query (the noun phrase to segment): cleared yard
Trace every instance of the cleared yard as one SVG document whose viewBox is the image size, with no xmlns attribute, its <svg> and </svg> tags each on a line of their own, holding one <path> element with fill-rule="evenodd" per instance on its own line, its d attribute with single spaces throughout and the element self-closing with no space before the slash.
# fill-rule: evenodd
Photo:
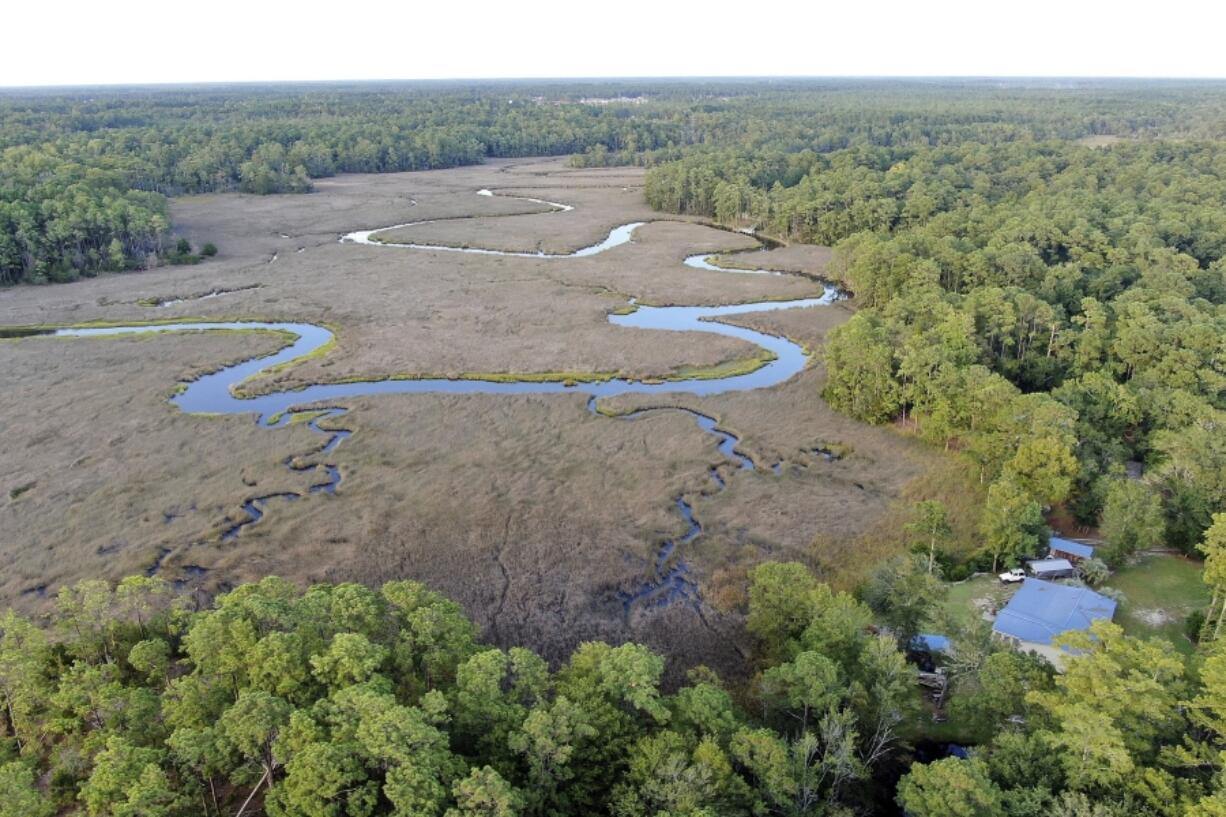
<svg viewBox="0 0 1226 817">
<path fill-rule="evenodd" d="M 1181 653 L 1190 654 L 1194 646 L 1184 632 L 1187 616 L 1209 604 L 1210 592 L 1201 580 L 1202 566 L 1197 561 L 1171 554 L 1150 554 L 1115 572 L 1099 591 L 1116 591 L 1122 595 L 1114 620 L 1130 635 L 1140 637 L 1158 637 L 1170 641 Z M 1004 585 L 995 576 L 981 575 L 950 586 L 941 609 L 953 622 L 968 623 L 987 611 L 1001 609 L 1020 585 Z"/>
<path fill-rule="evenodd" d="M 995 575 L 980 575 L 949 586 L 948 593 L 943 605 L 943 612 L 953 621 L 961 624 L 970 622 L 982 617 L 985 612 L 995 612 L 1004 607 L 1020 585 L 1016 584 L 1004 584 Z"/>
<path fill-rule="evenodd" d="M 1193 645 L 1184 632 L 1185 621 L 1192 612 L 1204 609 L 1210 598 L 1209 588 L 1201 581 L 1202 567 L 1199 562 L 1176 555 L 1156 554 L 1142 557 L 1138 562 L 1117 571 L 1104 586 L 1124 594 L 1115 618 L 1128 634 L 1140 637 L 1161 637 L 1171 641 L 1182 653 L 1192 653 Z"/>
</svg>

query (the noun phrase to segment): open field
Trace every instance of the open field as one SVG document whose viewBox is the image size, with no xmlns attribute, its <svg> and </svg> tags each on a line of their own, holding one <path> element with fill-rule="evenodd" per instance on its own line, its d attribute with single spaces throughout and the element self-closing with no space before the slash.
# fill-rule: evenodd
<svg viewBox="0 0 1226 817">
<path fill-rule="evenodd" d="M 1165 554 L 1142 555 L 1138 561 L 1116 571 L 1103 586 L 1122 592 L 1123 598 L 1115 619 L 1129 635 L 1141 637 L 1160 637 L 1171 642 L 1184 654 L 1192 653 L 1194 646 L 1183 630 L 1188 615 L 1197 610 L 1204 610 L 1210 599 L 1210 590 L 1202 579 L 1202 566 L 1197 562 L 1181 556 Z"/>
<path fill-rule="evenodd" d="M 165 402 L 178 380 L 279 346 L 279 338 L 247 334 L 87 340 L 32 338 L 0 342 L 0 367 L 19 387 L 0 390 L 0 432 L 19 455 L 0 463 L 0 546 L 12 567 L 0 587 L 0 601 L 33 607 L 43 602 L 29 589 L 99 575 L 114 577 L 151 568 L 209 590 L 272 572 L 301 580 L 419 578 L 457 600 L 500 643 L 526 643 L 556 658 L 584 639 L 636 639 L 669 653 L 682 666 L 701 662 L 732 669 L 744 642 L 737 624 L 746 568 L 765 558 L 804 558 L 830 573 L 865 558 L 847 546 L 888 516 L 918 478 L 945 459 L 888 428 L 871 428 L 836 414 L 818 397 L 823 374 L 817 364 L 778 388 L 708 397 L 676 396 L 665 402 L 702 411 L 738 437 L 756 469 L 727 475 L 728 489 L 712 497 L 709 468 L 726 462 L 689 415 L 660 411 L 629 422 L 591 414 L 583 396 L 399 395 L 342 401 L 351 411 L 337 422 L 355 433 L 326 458 L 344 476 L 337 493 L 269 503 L 266 517 L 227 543 L 218 534 L 252 495 L 303 490 L 310 478 L 285 468 L 285 458 L 317 449 L 322 438 L 302 425 L 265 431 L 246 417 L 203 418 L 183 415 Z M 640 227 L 632 243 L 586 259 L 534 259 L 338 244 L 342 233 L 421 219 L 453 219 L 407 229 L 411 240 L 561 252 L 597 242 L 620 224 L 657 218 L 642 202 L 638 169 L 569 170 L 557 162 L 503 162 L 457 170 L 331 178 L 309 196 L 214 195 L 174 200 L 175 225 L 195 243 L 214 241 L 222 253 L 205 264 L 116 275 L 55 287 L 23 287 L 0 292 L 0 326 L 180 318 L 292 320 L 327 323 L 338 342 L 328 353 L 251 384 L 254 391 L 361 377 L 561 372 L 656 377 L 753 358 L 759 348 L 731 337 L 611 327 L 605 317 L 632 298 L 656 304 L 710 304 L 814 296 L 821 287 L 805 278 L 706 272 L 681 265 L 685 255 L 753 247 L 753 239 L 673 218 Z M 650 578 L 659 542 L 685 529 L 673 501 L 687 494 L 706 532 L 681 552 L 708 600 L 702 615 L 683 605 L 624 612 L 617 594 Z M 738 317 L 741 325 L 786 336 L 815 351 L 850 311 L 837 305 Z M 820 274 L 829 254 L 821 247 L 789 247 L 735 256 L 736 261 Z M 574 204 L 570 212 L 474 192 L 481 188 Z M 142 304 L 221 291 L 234 291 L 160 308 Z M 641 397 L 607 400 L 610 412 L 641 406 Z M 817 448 L 844 455 L 829 462 Z"/>
</svg>

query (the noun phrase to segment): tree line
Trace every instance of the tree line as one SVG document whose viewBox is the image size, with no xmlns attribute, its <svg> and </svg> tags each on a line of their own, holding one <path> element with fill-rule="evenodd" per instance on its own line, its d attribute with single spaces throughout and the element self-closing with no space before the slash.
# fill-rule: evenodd
<svg viewBox="0 0 1226 817">
<path fill-rule="evenodd" d="M 761 641 L 762 670 L 751 690 L 728 686 L 710 670 L 698 668 L 673 692 L 663 689 L 664 658 L 637 644 L 584 643 L 556 670 L 526 648 L 498 649 L 480 642 L 476 628 L 454 603 L 412 581 L 391 582 L 376 590 L 353 584 L 319 585 L 303 591 L 276 577 L 239 587 L 194 612 L 158 578 L 132 577 L 112 586 L 96 579 L 61 589 L 46 629 L 10 611 L 0 619 L 0 816 L 35 817 L 67 813 L 137 817 L 263 814 L 295 817 L 589 815 L 833 814 L 882 799 L 876 783 L 897 764 L 914 702 L 913 673 L 893 638 L 873 633 L 867 607 L 814 581 L 799 564 L 761 568 L 752 586 L 748 625 Z"/>
<path fill-rule="evenodd" d="M 1131 638 L 1109 621 L 1062 636 L 1064 671 L 995 639 L 986 622 L 943 623 L 952 644 L 940 660 L 948 682 L 936 707 L 955 719 L 970 751 L 933 758 L 947 739 L 917 681 L 913 634 L 937 620 L 942 586 L 918 559 L 883 566 L 857 596 L 832 590 L 797 563 L 763 563 L 751 572 L 744 622 L 755 643 L 745 678 L 729 681 L 699 666 L 676 688 L 664 687 L 664 659 L 638 644 L 583 643 L 557 668 L 522 647 L 489 647 L 456 604 L 412 581 L 393 581 L 376 590 L 353 584 L 317 585 L 304 590 L 274 577 L 238 587 L 199 610 L 157 577 L 131 577 L 115 586 L 93 579 L 62 589 L 42 625 L 9 610 L 0 620 L 0 816 L 195 817 L 257 815 L 308 817 L 518 817 L 600 815 L 615 817 L 848 817 L 905 811 L 914 817 L 1217 817 L 1226 805 L 1226 651 L 1222 650 L 1220 607 L 1226 597 L 1226 514 L 1219 514 L 1202 544 L 1215 603 L 1202 645 L 1190 660 L 1164 640 Z"/>
<path fill-rule="evenodd" d="M 341 172 L 386 172 L 451 167 L 494 157 L 574 154 L 577 165 L 658 164 L 714 148 L 769 150 L 774 158 L 750 173 L 749 184 L 721 191 L 719 213 L 755 212 L 754 190 L 766 190 L 776 182 L 786 187 L 819 156 L 857 146 L 951 145 L 1135 133 L 1211 138 L 1222 136 L 1226 102 L 1217 86 L 1203 83 L 1075 83 L 1073 87 L 882 81 L 756 80 L 690 81 L 644 80 L 599 82 L 332 84 L 70 91 L 12 91 L 0 93 L 0 284 L 62 280 L 153 264 L 169 242 L 165 195 L 236 190 L 257 194 L 309 192 L 312 180 Z M 714 210 L 703 191 L 691 202 L 689 188 L 662 193 L 658 176 L 652 202 L 675 209 Z"/>
<path fill-rule="evenodd" d="M 1100 149 L 1054 141 L 1017 140 L 934 146 L 858 146 L 826 154 L 733 148 L 694 152 L 648 171 L 647 199 L 657 208 L 705 215 L 730 225 L 752 227 L 791 240 L 835 245 L 830 273 L 855 295 L 857 315 L 827 338 L 825 399 L 853 417 L 876 423 L 898 422 L 970 461 L 988 492 L 980 523 L 982 568 L 1042 552 L 1045 509 L 1064 502 L 1082 524 L 1102 523 L 1111 541 L 1105 553 L 1115 563 L 1139 549 L 1167 542 L 1193 553 L 1213 513 L 1226 511 L 1226 260 L 1226 170 L 1217 141 L 1128 141 Z"/>
</svg>

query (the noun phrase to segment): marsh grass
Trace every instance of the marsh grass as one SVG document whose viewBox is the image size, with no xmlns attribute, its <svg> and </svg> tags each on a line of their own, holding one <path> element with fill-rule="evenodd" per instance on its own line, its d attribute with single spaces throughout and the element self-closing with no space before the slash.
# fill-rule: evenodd
<svg viewBox="0 0 1226 817">
<path fill-rule="evenodd" d="M 674 375 L 667 379 L 686 380 L 694 380 L 717 379 L 742 375 L 751 373 L 777 359 L 777 354 L 765 349 L 759 349 L 757 353 L 749 357 L 732 359 L 710 366 L 697 367 L 689 366 L 683 366 L 677 369 Z"/>
<path fill-rule="evenodd" d="M 961 460 L 953 456 L 933 457 L 928 474 L 905 483 L 899 497 L 890 503 L 884 514 L 874 518 L 863 532 L 847 541 L 819 533 L 807 551 L 812 564 L 831 584 L 843 589 L 854 589 L 880 563 L 909 550 L 903 530 L 911 520 L 913 503 L 924 500 L 937 500 L 946 506 L 953 535 L 940 546 L 944 552 L 956 558 L 965 557 L 975 550 L 979 543 L 977 526 L 984 490 Z M 844 444 L 831 444 L 830 450 L 841 449 L 845 461 L 855 451 L 846 451 Z M 884 476 L 890 472 L 890 464 L 880 463 L 873 468 Z"/>
<path fill-rule="evenodd" d="M 4 344 L 4 369 L 37 386 L 32 396 L 11 391 L 3 410 L 17 438 L 47 437 L 21 459 L 6 488 L 38 478 L 40 487 L 5 509 L 12 522 L 1 532 L 13 555 L 0 586 L 9 601 L 34 584 L 54 587 L 84 576 L 120 576 L 147 570 L 161 545 L 180 548 L 163 563 L 168 573 L 184 561 L 209 567 L 206 590 L 275 572 L 305 584 L 330 576 L 365 581 L 416 577 L 456 599 L 504 645 L 525 644 L 558 658 L 580 640 L 640 640 L 686 664 L 739 667 L 737 614 L 707 610 L 708 624 L 684 606 L 639 612 L 626 624 L 614 591 L 644 580 L 662 536 L 677 532 L 676 493 L 702 491 L 719 456 L 689 418 L 666 412 L 645 423 L 613 423 L 590 417 L 582 394 L 549 398 L 476 395 L 346 400 L 351 413 L 334 424 L 358 431 L 334 455 L 345 479 L 342 494 L 271 504 L 266 519 L 224 546 L 216 540 L 223 519 L 243 518 L 238 503 L 253 494 L 303 490 L 310 477 L 287 472 L 283 458 L 312 450 L 322 439 L 301 426 L 269 432 L 242 416 L 197 423 L 160 398 L 187 373 L 215 369 L 218 361 L 274 352 L 278 338 L 226 339 L 162 335 L 122 356 L 91 341 L 66 349 L 42 340 Z M 29 289 L 1 309 L 14 324 L 36 314 L 66 325 L 83 317 L 144 317 L 134 301 L 151 292 L 188 292 L 249 283 L 266 273 L 271 233 L 311 235 L 313 251 L 297 256 L 286 248 L 260 296 L 275 320 L 335 321 L 336 343 L 243 387 L 251 394 L 324 382 L 423 377 L 439 368 L 503 381 L 726 376 L 767 362 L 736 338 L 690 334 L 662 344 L 658 334 L 608 326 L 605 315 L 632 311 L 627 301 L 710 305 L 812 296 L 813 283 L 779 276 L 700 274 L 680 266 L 684 254 L 751 242 L 680 221 L 645 226 L 631 247 L 569 263 L 371 249 L 367 257 L 335 246 L 336 235 L 355 228 L 407 220 L 393 191 L 420 193 L 414 216 L 458 215 L 492 203 L 465 191 L 514 178 L 496 165 L 445 172 L 357 177 L 286 202 L 227 195 L 177 198 L 174 220 L 192 233 L 224 240 L 228 256 L 209 269 L 186 267 L 112 280 L 109 303 L 76 297 L 77 287 Z M 910 441 L 821 410 L 813 366 L 789 385 L 753 394 L 676 399 L 734 426 L 760 466 L 821 431 L 823 445 L 848 444 L 856 453 L 837 465 L 810 456 L 810 469 L 733 475 L 728 490 L 697 503 L 707 533 L 683 553 L 707 595 L 735 608 L 745 589 L 745 568 L 760 558 L 795 558 L 819 527 L 834 527 L 842 538 L 821 563 L 860 565 L 874 556 L 845 546 L 873 522 L 909 475 Z M 638 194 L 622 196 L 567 183 L 542 197 L 576 203 L 572 213 L 428 227 L 410 240 L 564 252 L 601 240 L 613 225 L 654 218 Z M 725 321 L 786 335 L 816 350 L 828 325 L 845 319 L 839 308 L 747 315 Z M 63 398 L 67 382 L 92 396 L 90 413 Z M 158 316 L 156 320 L 96 321 L 94 326 L 179 323 L 191 318 Z M 190 310 L 223 321 L 225 300 Z M 788 248 L 788 266 L 804 266 L 811 248 Z"/>
</svg>

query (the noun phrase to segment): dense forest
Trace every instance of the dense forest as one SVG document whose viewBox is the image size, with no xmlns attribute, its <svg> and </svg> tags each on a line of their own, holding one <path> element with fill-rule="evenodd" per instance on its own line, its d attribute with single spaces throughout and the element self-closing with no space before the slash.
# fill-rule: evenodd
<svg viewBox="0 0 1226 817">
<path fill-rule="evenodd" d="M 584 643 L 556 670 L 527 649 L 486 647 L 457 605 L 413 582 L 398 580 L 375 590 L 352 584 L 314 586 L 304 592 L 275 577 L 240 587 L 195 612 L 159 578 L 133 577 L 114 587 L 96 580 L 61 589 L 47 630 L 11 612 L 0 618 L 0 816 L 47 817 L 68 811 L 98 817 L 176 817 L 264 813 L 300 817 L 498 817 L 605 814 L 632 817 L 889 814 L 899 805 L 914 817 L 1214 817 L 1226 807 L 1221 775 L 1226 746 L 1226 654 L 1210 648 L 1194 673 L 1168 643 L 1131 638 L 1109 622 L 1065 638 L 1075 653 L 1060 676 L 1042 659 L 1014 651 L 975 625 L 956 634 L 949 706 L 979 734 L 976 754 L 914 763 L 927 716 L 899 637 L 935 598 L 923 581 L 894 588 L 893 598 L 909 600 L 897 634 L 877 633 L 867 604 L 819 583 L 798 563 L 765 563 L 751 577 L 746 623 L 756 642 L 752 679 L 731 686 L 701 667 L 674 691 L 662 687 L 663 658 L 636 644 Z M 1205 545 L 1215 582 L 1226 574 L 1226 519 L 1220 516 Z"/>
<path fill-rule="evenodd" d="M 1216 139 L 1146 137 L 1092 147 L 1063 139 L 998 139 L 986 128 L 979 137 L 950 143 L 861 144 L 832 151 L 794 150 L 790 137 L 695 150 L 649 170 L 647 199 L 660 210 L 695 213 L 790 240 L 835 245 L 831 273 L 849 288 L 859 309 L 852 321 L 832 334 L 825 352 L 829 375 L 824 397 L 839 409 L 871 423 L 898 422 L 969 460 L 988 490 L 981 524 L 982 558 L 971 565 L 989 569 L 1040 552 L 1046 535 L 1044 510 L 1064 502 L 1082 524 L 1103 523 L 1109 560 L 1117 565 L 1137 550 L 1166 542 L 1193 554 L 1213 513 L 1226 511 L 1226 164 Z"/>
<path fill-rule="evenodd" d="M 64 280 L 156 264 L 168 248 L 166 195 L 237 190 L 258 194 L 308 192 L 313 179 L 338 173 L 417 170 L 477 163 L 488 157 L 575 154 L 579 164 L 639 163 L 656 165 L 702 149 L 705 161 L 723 164 L 731 156 L 704 151 L 735 149 L 746 158 L 716 173 L 733 174 L 739 202 L 725 188 L 717 209 L 704 170 L 669 192 L 657 177 L 652 200 L 662 206 L 725 216 L 760 212 L 762 197 L 776 184 L 791 189 L 828 154 L 854 148 L 886 148 L 878 162 L 900 148 L 1068 139 L 1103 133 L 1214 139 L 1226 136 L 1226 98 L 1215 85 L 1090 83 L 1068 87 L 1013 84 L 728 80 L 701 82 L 646 80 L 634 82 L 406 83 L 385 85 L 215 86 L 160 89 L 0 91 L 0 284 Z M 862 213 L 844 224 L 791 234 L 808 239 L 878 224 Z"/>
</svg>

